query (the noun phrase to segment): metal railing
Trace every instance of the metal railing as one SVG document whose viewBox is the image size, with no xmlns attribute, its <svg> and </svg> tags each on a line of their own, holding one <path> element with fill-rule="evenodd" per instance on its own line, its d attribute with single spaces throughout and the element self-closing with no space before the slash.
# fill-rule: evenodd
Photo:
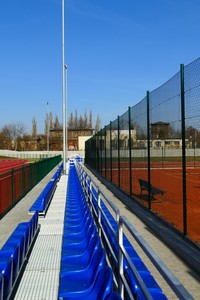
<svg viewBox="0 0 200 300">
<path fill-rule="evenodd" d="M 118 208 L 92 179 L 87 173 L 81 164 L 76 162 L 76 166 L 79 177 L 81 183 L 92 213 L 94 217 L 102 242 L 107 252 L 108 263 L 113 268 L 114 272 L 115 285 L 123 300 L 124 299 L 135 299 L 126 275 L 125 272 L 124 262 L 125 260 L 134 276 L 140 289 L 145 297 L 145 299 L 152 300 L 152 296 L 140 275 L 140 273 L 135 266 L 128 253 L 124 243 L 125 239 L 125 230 L 129 231 L 128 232 L 145 253 L 173 291 L 180 299 L 194 299 L 191 295 L 180 282 L 138 232 L 126 218 L 125 216 L 121 216 Z M 113 250 L 112 241 L 111 243 L 107 228 L 112 234 L 113 239 L 116 241 L 117 247 L 117 251 Z M 115 221 L 117 226 L 115 229 L 110 221 L 106 212 L 109 212 Z"/>
</svg>

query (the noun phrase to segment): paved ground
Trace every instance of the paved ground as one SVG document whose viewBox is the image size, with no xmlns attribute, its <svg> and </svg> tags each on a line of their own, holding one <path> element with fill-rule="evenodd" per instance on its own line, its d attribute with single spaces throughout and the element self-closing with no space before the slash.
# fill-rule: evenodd
<svg viewBox="0 0 200 300">
<path fill-rule="evenodd" d="M 143 222 L 138 216 L 139 214 L 135 207 L 130 205 L 130 201 L 127 200 L 125 196 L 121 195 L 116 196 L 114 193 L 109 190 L 95 177 L 91 174 L 94 180 L 102 187 L 109 197 L 118 207 L 122 215 L 124 215 L 142 236 L 176 276 L 185 288 L 190 292 L 194 299 L 199 300 L 200 298 L 200 274 L 199 274 L 186 264 L 168 247 L 163 243 L 162 239 L 153 233 L 151 227 L 147 226 L 147 222 Z M 22 199 L 9 213 L 0 220 L 0 248 L 3 245 L 18 223 L 29 220 L 28 210 L 57 169 L 56 167 Z M 170 300 L 178 299 L 171 290 L 149 261 L 138 246 L 135 244 L 134 246 L 142 258 L 157 280 L 158 283 L 161 287 L 168 298 Z M 154 222 L 154 220 L 149 217 L 148 222 Z M 191 261 L 193 258 L 191 255 Z"/>
</svg>

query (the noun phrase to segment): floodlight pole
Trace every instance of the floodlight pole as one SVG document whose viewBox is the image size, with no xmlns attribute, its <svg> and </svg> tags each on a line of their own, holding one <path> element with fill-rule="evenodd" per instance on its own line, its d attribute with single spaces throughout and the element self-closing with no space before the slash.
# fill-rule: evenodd
<svg viewBox="0 0 200 300">
<path fill-rule="evenodd" d="M 48 106 L 49 108 L 49 104 L 47 101 L 47 112 L 46 119 L 47 125 L 46 123 L 47 127 L 46 125 L 47 129 L 47 155 L 49 158 L 49 128 L 50 130 L 49 125 L 49 111 Z"/>
<path fill-rule="evenodd" d="M 68 159 L 68 125 L 67 110 L 67 85 L 68 71 L 67 73 L 68 69 L 68 67 L 65 63 L 64 67 L 65 65 L 65 115 L 66 131 L 66 162 Z"/>
<path fill-rule="evenodd" d="M 66 175 L 66 116 L 65 93 L 65 74 L 64 49 L 64 0 L 62 0 L 62 103 L 63 127 L 63 174 Z"/>
</svg>

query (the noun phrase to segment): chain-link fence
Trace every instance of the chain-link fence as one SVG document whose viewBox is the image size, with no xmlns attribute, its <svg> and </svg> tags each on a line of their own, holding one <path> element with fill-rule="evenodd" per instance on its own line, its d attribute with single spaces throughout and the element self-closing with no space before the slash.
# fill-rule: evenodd
<svg viewBox="0 0 200 300">
<path fill-rule="evenodd" d="M 147 92 L 145 97 L 137 104 L 106 126 L 86 142 L 85 161 L 87 165 L 99 172 L 108 180 L 131 196 L 133 201 L 138 201 L 150 209 L 196 243 L 200 245 L 200 186 L 199 182 L 200 172 L 200 58 L 186 66 L 180 65 L 180 71 L 164 84 L 152 92 Z"/>
</svg>

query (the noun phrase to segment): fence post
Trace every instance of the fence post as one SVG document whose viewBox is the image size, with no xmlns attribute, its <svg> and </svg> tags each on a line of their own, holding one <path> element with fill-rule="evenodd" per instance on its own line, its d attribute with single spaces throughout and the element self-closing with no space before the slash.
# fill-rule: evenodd
<svg viewBox="0 0 200 300">
<path fill-rule="evenodd" d="M 90 209 L 92 211 L 93 210 L 92 197 L 92 182 L 90 179 L 89 187 L 87 189 L 89 192 L 89 198 L 88 196 Z"/>
<path fill-rule="evenodd" d="M 21 168 L 22 174 L 22 196 L 24 196 L 25 192 L 25 178 L 24 171 L 25 173 L 24 169 L 24 165 L 22 165 L 22 170 Z"/>
<path fill-rule="evenodd" d="M 123 245 L 123 231 L 122 222 L 119 216 L 118 225 L 118 291 L 122 299 L 124 299 L 124 285 L 122 279 L 124 275 L 123 272 L 124 274 L 123 268 L 124 270 L 123 255 L 121 248 Z"/>
<path fill-rule="evenodd" d="M 100 154 L 100 158 L 101 156 L 100 163 L 100 170 L 102 176 L 102 165 L 103 151 L 102 135 L 103 133 L 102 134 L 102 130 L 101 128 L 100 135 L 100 149 L 101 147 Z"/>
<path fill-rule="evenodd" d="M 110 173 L 111 171 L 110 176 L 110 180 L 112 183 L 112 124 L 110 120 Z"/>
<path fill-rule="evenodd" d="M 117 117 L 118 125 L 118 187 L 120 187 L 120 129 L 119 126 L 120 128 L 119 120 L 119 116 Z"/>
<path fill-rule="evenodd" d="M 101 201 L 100 192 L 98 189 L 98 196 L 97 200 L 98 206 L 98 233 L 101 239 Z"/>
<path fill-rule="evenodd" d="M 129 125 L 129 170 L 130 174 L 129 172 L 130 177 L 129 175 L 130 185 L 129 191 L 130 193 L 130 197 L 132 194 L 132 157 L 131 148 L 132 150 L 131 143 L 131 109 L 129 105 L 128 109 Z"/>
<path fill-rule="evenodd" d="M 149 92 L 148 90 L 146 95 L 147 101 L 147 151 L 148 167 L 148 208 L 151 209 L 151 195 L 150 190 L 151 182 L 150 161 L 150 113 L 149 96 Z"/>
<path fill-rule="evenodd" d="M 95 156 L 96 154 L 95 158 L 96 164 L 95 163 L 96 169 L 96 171 L 100 172 L 98 171 L 100 171 L 99 164 L 99 139 L 96 133 L 95 136 L 95 151 L 96 149 Z"/>
<path fill-rule="evenodd" d="M 31 162 L 29 165 L 30 178 L 29 181 L 29 191 L 33 186 L 33 168 Z"/>
<path fill-rule="evenodd" d="M 104 162 L 105 172 L 104 175 L 105 173 L 105 178 L 107 178 L 107 159 L 106 148 L 107 150 L 106 144 L 106 140 L 107 126 L 105 126 L 105 130 L 104 133 L 105 131 L 104 140 L 104 145 L 105 143 L 104 148 Z"/>
<path fill-rule="evenodd" d="M 14 173 L 14 169 L 13 167 L 11 171 L 12 181 L 12 206 L 14 206 L 15 200 L 15 194 L 14 196 L 15 192 L 15 186 Z"/>
<path fill-rule="evenodd" d="M 184 66 L 182 63 L 180 66 L 180 73 L 181 79 L 180 77 L 181 83 L 181 116 L 182 136 L 182 180 L 183 200 L 183 232 L 184 236 L 187 235 L 187 204 L 186 185 L 186 151 L 185 134 L 185 97 L 184 78 Z"/>
</svg>

